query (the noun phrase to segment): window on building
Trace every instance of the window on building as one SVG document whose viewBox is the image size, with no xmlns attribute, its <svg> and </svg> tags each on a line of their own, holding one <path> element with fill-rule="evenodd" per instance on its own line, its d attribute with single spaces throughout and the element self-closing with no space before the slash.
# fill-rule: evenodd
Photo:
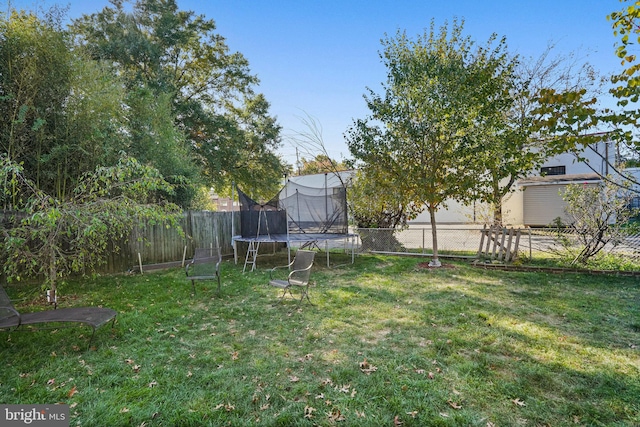
<svg viewBox="0 0 640 427">
<path fill-rule="evenodd" d="M 540 174 L 544 176 L 553 175 L 565 175 L 566 173 L 566 166 L 554 166 L 552 167 L 542 167 L 540 171 Z"/>
</svg>

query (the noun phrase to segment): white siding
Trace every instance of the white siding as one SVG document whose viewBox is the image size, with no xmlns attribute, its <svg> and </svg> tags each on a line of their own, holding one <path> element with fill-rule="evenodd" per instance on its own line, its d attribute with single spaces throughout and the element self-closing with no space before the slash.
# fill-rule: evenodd
<svg viewBox="0 0 640 427">
<path fill-rule="evenodd" d="M 566 175 L 589 173 L 597 173 L 605 175 L 612 171 L 608 170 L 605 159 L 606 157 L 612 165 L 616 163 L 616 151 L 614 143 L 608 142 L 598 142 L 591 145 L 583 150 L 581 154 L 583 160 L 579 162 L 574 154 L 568 153 L 559 154 L 546 160 L 542 167 L 566 166 Z M 539 175 L 540 169 L 532 172 L 532 176 Z"/>
<path fill-rule="evenodd" d="M 517 184 L 514 191 L 503 198 L 503 204 L 502 208 L 503 212 L 503 223 L 514 226 L 521 225 L 525 222 L 523 216 L 524 215 L 523 206 L 524 192 Z"/>
<path fill-rule="evenodd" d="M 436 222 L 439 224 L 461 224 L 472 223 L 474 220 L 479 221 L 477 217 L 480 213 L 479 212 L 483 209 L 480 203 L 476 204 L 474 213 L 474 206 L 465 205 L 452 199 L 446 202 L 447 208 L 441 207 L 436 212 Z M 428 211 L 425 206 L 425 210 L 420 213 L 417 217 L 409 222 L 411 224 L 430 224 L 430 216 Z"/>
</svg>

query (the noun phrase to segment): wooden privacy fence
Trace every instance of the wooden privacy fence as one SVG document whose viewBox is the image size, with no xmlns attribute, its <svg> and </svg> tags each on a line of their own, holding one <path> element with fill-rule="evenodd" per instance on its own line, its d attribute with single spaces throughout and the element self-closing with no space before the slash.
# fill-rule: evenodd
<svg viewBox="0 0 640 427">
<path fill-rule="evenodd" d="M 128 242 L 122 241 L 109 242 L 111 249 L 107 257 L 105 266 L 99 270 L 105 273 L 115 273 L 128 271 L 141 263 L 145 265 L 169 263 L 181 263 L 184 258 L 188 259 L 192 257 L 196 247 L 202 247 L 219 246 L 223 255 L 233 254 L 232 239 L 232 222 L 236 222 L 235 229 L 239 230 L 239 215 L 228 212 L 196 211 L 185 211 L 179 225 L 182 233 L 174 228 L 170 228 L 165 224 L 140 224 L 131 232 Z M 10 228 L 26 215 L 15 211 L 0 211 L 0 228 Z"/>
<path fill-rule="evenodd" d="M 145 265 L 178 262 L 192 257 L 196 247 L 202 247 L 219 246 L 223 255 L 233 254 L 232 239 L 232 221 L 237 221 L 236 230 L 239 226 L 239 215 L 234 215 L 230 212 L 192 211 L 184 211 L 181 226 L 184 235 L 174 228 L 168 228 L 166 224 L 142 224 L 132 231 L 128 244 L 121 242 L 113 242 L 114 248 L 118 246 L 119 250 L 113 250 L 107 262 L 106 272 L 118 272 L 127 271 L 140 263 Z"/>
<path fill-rule="evenodd" d="M 483 259 L 488 259 L 506 262 L 512 262 L 517 256 L 519 243 L 522 230 L 513 228 L 509 229 L 495 226 L 488 227 L 485 225 L 481 231 L 481 236 L 478 254 L 478 258 Z"/>
</svg>

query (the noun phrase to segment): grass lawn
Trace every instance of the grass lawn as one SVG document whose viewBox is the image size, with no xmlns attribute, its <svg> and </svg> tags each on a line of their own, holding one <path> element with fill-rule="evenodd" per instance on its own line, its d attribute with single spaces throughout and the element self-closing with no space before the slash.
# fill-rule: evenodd
<svg viewBox="0 0 640 427">
<path fill-rule="evenodd" d="M 311 278 L 317 283 L 310 293 L 315 306 L 287 300 L 275 306 L 280 290 L 268 286 L 268 266 L 286 264 L 286 255 L 258 259 L 258 271 L 242 274 L 242 266 L 225 260 L 221 295 L 215 293 L 215 283 L 199 283 L 195 298 L 181 269 L 130 276 L 110 276 L 71 282 L 61 286 L 62 306 L 94 304 L 110 307 L 119 312 L 115 328 L 103 327 L 96 333 L 91 350 L 87 348 L 90 329 L 80 327 L 38 332 L 0 333 L 0 404 L 70 404 L 71 426 L 221 426 L 225 425 L 304 426 L 640 426 L 640 280 L 632 277 L 489 271 L 449 262 L 439 270 L 420 268 L 425 259 L 379 256 L 360 256 L 353 265 L 327 269 L 323 255 L 318 255 Z M 34 304 L 38 290 L 36 286 L 9 285 L 6 290 L 24 312 L 44 308 Z M 332 262 L 348 262 L 347 256 L 332 255 Z"/>
</svg>

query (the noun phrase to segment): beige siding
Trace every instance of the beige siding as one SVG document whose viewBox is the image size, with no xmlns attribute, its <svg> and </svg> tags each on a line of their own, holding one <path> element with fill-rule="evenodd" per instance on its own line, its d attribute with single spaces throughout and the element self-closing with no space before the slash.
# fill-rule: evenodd
<svg viewBox="0 0 640 427">
<path fill-rule="evenodd" d="M 524 206 L 523 210 L 524 224 L 528 226 L 548 226 L 555 218 L 560 217 L 565 222 L 567 218 L 564 210 L 565 204 L 560 193 L 564 191 L 567 185 L 539 185 L 537 186 L 529 186 L 525 188 L 524 195 Z"/>
</svg>

